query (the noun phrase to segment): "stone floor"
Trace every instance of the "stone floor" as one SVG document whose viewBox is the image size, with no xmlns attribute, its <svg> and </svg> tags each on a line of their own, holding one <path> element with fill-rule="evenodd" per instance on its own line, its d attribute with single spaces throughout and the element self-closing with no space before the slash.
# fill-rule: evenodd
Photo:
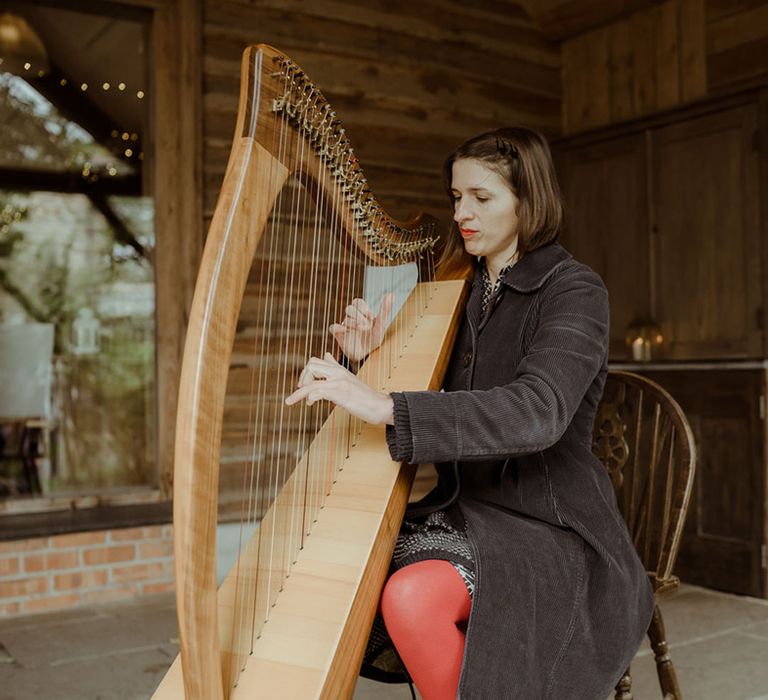
<svg viewBox="0 0 768 700">
<path fill-rule="evenodd" d="M 111 604 L 79 610 L 0 621 L 0 700 L 143 700 L 149 698 L 177 651 L 173 597 L 164 594 L 140 603 Z M 730 595 L 685 585 L 679 593 L 662 603 L 672 653 L 686 700 L 768 700 L 768 601 Z M 652 656 L 647 644 L 641 649 L 633 666 L 635 697 L 639 700 L 659 697 Z M 410 694 L 406 686 L 391 686 L 360 680 L 354 700 L 408 700 Z"/>
</svg>

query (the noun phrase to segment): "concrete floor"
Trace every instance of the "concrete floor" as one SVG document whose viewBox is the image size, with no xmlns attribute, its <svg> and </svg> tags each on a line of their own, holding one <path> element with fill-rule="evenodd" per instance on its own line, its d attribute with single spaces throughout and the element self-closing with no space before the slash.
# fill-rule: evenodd
<svg viewBox="0 0 768 700">
<path fill-rule="evenodd" d="M 171 595 L 162 595 L 137 603 L 111 604 L 79 610 L 0 621 L 0 700 L 144 700 L 149 698 L 177 651 L 174 603 Z M 691 586 L 683 586 L 679 593 L 662 603 L 671 651 L 686 700 L 768 700 L 768 601 L 724 594 Z M 647 645 L 642 648 L 632 667 L 636 700 L 660 699 L 651 652 Z M 406 686 L 389 686 L 360 679 L 354 700 L 407 700 L 411 696 Z"/>
</svg>

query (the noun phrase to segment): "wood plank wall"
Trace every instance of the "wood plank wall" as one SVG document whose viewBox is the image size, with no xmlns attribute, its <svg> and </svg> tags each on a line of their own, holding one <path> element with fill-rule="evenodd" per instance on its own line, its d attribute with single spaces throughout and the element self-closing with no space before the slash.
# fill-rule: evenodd
<svg viewBox="0 0 768 700">
<path fill-rule="evenodd" d="M 230 148 L 237 106 L 240 54 L 247 44 L 264 42 L 283 50 L 304 68 L 338 113 L 363 164 L 374 191 L 389 213 L 399 217 L 423 209 L 447 221 L 448 213 L 439 175 L 442 160 L 460 141 L 484 129 L 515 123 L 531 125 L 553 136 L 560 132 L 560 61 L 558 47 L 544 39 L 518 6 L 506 0 L 480 0 L 469 5 L 458 0 L 313 0 L 310 4 L 301 0 L 206 0 L 204 7 L 203 41 L 204 103 L 204 205 L 206 220 L 211 217 Z"/>
<path fill-rule="evenodd" d="M 506 0 L 479 0 L 470 6 L 457 0 L 314 0 L 308 3 L 301 0 L 205 0 L 203 20 L 203 79 L 204 213 L 207 224 L 212 216 L 231 146 L 238 104 L 241 52 L 250 43 L 268 43 L 285 52 L 305 70 L 340 116 L 376 195 L 390 214 L 401 218 L 423 209 L 448 224 L 450 211 L 439 173 L 444 157 L 467 137 L 486 129 L 509 124 L 524 124 L 541 130 L 550 137 L 560 134 L 560 59 L 558 46 L 545 40 L 519 8 Z M 250 391 L 254 360 L 245 353 L 252 348 L 265 295 L 253 273 L 238 324 L 239 332 L 231 365 L 225 407 L 220 480 L 220 516 L 224 519 L 239 518 L 244 470 L 250 463 Z M 292 434 L 279 443 L 283 448 L 259 447 L 259 460 L 263 465 L 291 461 L 285 447 L 297 433 L 291 425 L 283 425 Z M 277 390 L 267 396 L 263 404 L 278 409 L 283 401 Z M 423 492 L 431 474 L 425 473 L 418 488 Z"/>
<path fill-rule="evenodd" d="M 708 88 L 713 91 L 743 84 L 768 83 L 768 2 L 764 0 L 709 0 L 706 4 L 707 71 Z"/>
<path fill-rule="evenodd" d="M 768 2 L 761 0 L 668 0 L 562 42 L 563 133 L 571 134 L 647 115 L 700 99 L 768 81 Z"/>
<path fill-rule="evenodd" d="M 706 91 L 703 6 L 703 0 L 669 0 L 663 3 L 634 13 L 622 19 L 584 33 L 562 43 L 563 86 L 563 133 L 573 133 L 649 114 L 704 95 Z"/>
</svg>

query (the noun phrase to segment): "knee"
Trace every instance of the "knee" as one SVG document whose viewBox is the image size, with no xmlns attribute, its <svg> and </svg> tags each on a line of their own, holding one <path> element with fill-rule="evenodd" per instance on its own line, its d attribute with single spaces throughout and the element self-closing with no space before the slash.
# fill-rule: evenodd
<svg viewBox="0 0 768 700">
<path fill-rule="evenodd" d="M 387 580 L 381 595 L 382 612 L 386 609 L 392 611 L 411 605 L 424 593 L 423 584 L 429 585 L 425 579 L 424 572 L 418 568 L 418 564 L 412 564 L 397 571 Z"/>
<path fill-rule="evenodd" d="M 441 617 L 448 617 L 457 622 L 468 609 L 469 594 L 463 581 L 453 565 L 444 560 L 427 560 L 406 566 L 393 574 L 388 580 L 382 592 L 381 608 L 384 619 L 406 618 L 417 624 L 420 619 L 434 620 Z"/>
</svg>

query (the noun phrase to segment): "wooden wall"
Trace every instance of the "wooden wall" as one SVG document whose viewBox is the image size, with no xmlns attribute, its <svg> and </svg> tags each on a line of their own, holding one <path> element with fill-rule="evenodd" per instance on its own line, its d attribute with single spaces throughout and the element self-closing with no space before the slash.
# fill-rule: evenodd
<svg viewBox="0 0 768 700">
<path fill-rule="evenodd" d="M 709 0 L 706 4 L 705 27 L 707 43 L 706 67 L 708 91 L 718 91 L 743 84 L 768 83 L 768 2 L 764 0 Z"/>
<path fill-rule="evenodd" d="M 764 0 L 667 0 L 562 41 L 563 99 L 563 133 L 570 134 L 640 117 L 705 98 L 768 81 L 768 3 Z"/>
<path fill-rule="evenodd" d="M 362 162 L 373 189 L 388 211 L 398 217 L 423 209 L 447 220 L 449 214 L 439 175 L 443 158 L 461 141 L 479 131 L 516 122 L 536 127 L 553 136 L 560 132 L 560 60 L 558 46 L 545 40 L 516 4 L 503 0 L 480 0 L 469 5 L 458 0 L 364 0 L 314 0 L 308 3 L 301 0 L 205 0 L 203 24 L 204 176 L 204 208 L 207 221 L 212 213 L 229 153 L 237 108 L 240 56 L 245 45 L 265 42 L 282 50 L 302 66 L 337 111 Z"/>
</svg>

